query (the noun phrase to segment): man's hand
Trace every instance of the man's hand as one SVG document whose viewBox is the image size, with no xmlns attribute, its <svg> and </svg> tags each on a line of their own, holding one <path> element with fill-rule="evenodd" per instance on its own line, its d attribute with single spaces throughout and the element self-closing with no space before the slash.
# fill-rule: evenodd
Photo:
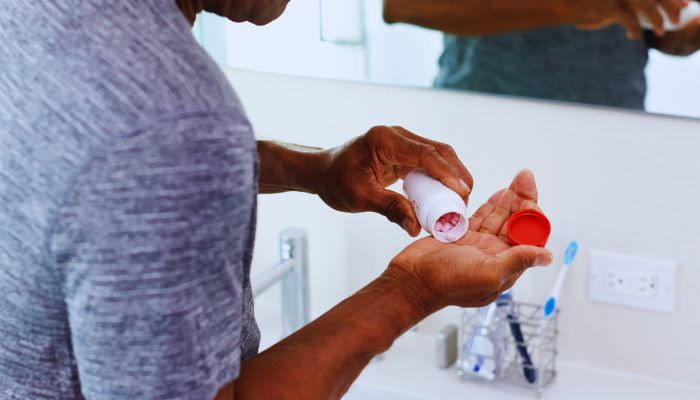
<svg viewBox="0 0 700 400">
<path fill-rule="evenodd" d="M 356 138 L 341 146 L 324 151 L 323 164 L 315 173 L 312 191 L 320 196 L 328 205 L 337 210 L 347 212 L 357 212 L 372 211 L 384 215 L 391 221 L 398 224 L 413 237 L 420 232 L 420 226 L 410 203 L 405 197 L 385 188 L 406 175 L 412 168 L 422 168 L 463 197 L 466 202 L 473 183 L 472 177 L 450 146 L 421 137 L 400 127 L 377 126 L 371 129 L 365 134 Z"/>
<path fill-rule="evenodd" d="M 657 5 L 661 6 L 673 23 L 678 23 L 681 10 L 688 4 L 688 0 L 576 0 L 571 4 L 576 25 L 583 29 L 599 29 L 614 24 L 621 24 L 627 32 L 629 39 L 641 39 L 642 28 L 639 21 L 640 16 L 646 18 L 652 26 L 655 34 L 662 37 L 665 33 L 662 14 L 658 10 Z"/>
<path fill-rule="evenodd" d="M 537 188 L 532 173 L 526 170 L 519 173 L 508 188 L 497 192 L 470 217 L 469 233 L 457 242 L 446 244 L 429 237 L 417 241 L 410 245 L 394 258 L 385 274 L 404 285 L 418 308 L 428 314 L 448 305 L 467 307 L 483 306 L 492 302 L 501 293 L 511 287 L 524 270 L 534 265 L 548 265 L 552 260 L 552 254 L 546 249 L 530 246 L 511 247 L 506 241 L 507 221 L 510 215 L 524 209 L 537 209 Z"/>
<path fill-rule="evenodd" d="M 642 29 L 639 20 L 639 16 L 644 16 L 651 24 L 658 35 L 664 35 L 662 16 L 657 8 L 657 4 L 663 8 L 674 23 L 678 21 L 680 10 L 687 5 L 688 0 L 501 0 L 497 1 L 487 0 L 384 0 L 384 18 L 386 22 L 406 22 L 456 35 L 477 36 L 550 26 L 573 24 L 585 29 L 599 29 L 615 24 L 621 24 L 626 30 L 630 39 L 640 38 Z"/>
<path fill-rule="evenodd" d="M 694 20 L 678 31 L 670 32 L 663 36 L 655 36 L 648 39 L 650 47 L 654 48 L 660 51 L 671 55 L 682 56 L 687 56 L 696 52 L 700 47 L 700 18 Z"/>
<path fill-rule="evenodd" d="M 508 188 L 498 192 L 471 217 L 471 231 L 456 244 L 443 244 L 431 238 L 418 240 L 396 256 L 387 270 L 372 282 L 301 329 L 259 354 L 243 361 L 239 378 L 235 383 L 236 398 L 283 398 L 340 399 L 362 370 L 374 356 L 387 350 L 395 339 L 431 313 L 449 304 L 464 306 L 480 306 L 489 303 L 503 290 L 511 286 L 524 269 L 535 264 L 543 265 L 551 262 L 551 254 L 545 249 L 526 246 L 511 247 L 506 243 L 504 234 L 508 217 L 522 208 L 536 208 L 537 192 L 532 174 L 523 170 Z M 286 154 L 278 148 L 271 153 Z M 358 146 L 350 142 L 347 147 Z M 319 374 L 307 371 L 324 371 Z"/>
</svg>

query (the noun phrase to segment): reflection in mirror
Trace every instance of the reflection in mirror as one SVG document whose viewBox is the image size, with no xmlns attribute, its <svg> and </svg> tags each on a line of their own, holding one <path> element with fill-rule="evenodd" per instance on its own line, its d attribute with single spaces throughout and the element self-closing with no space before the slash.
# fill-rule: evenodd
<svg viewBox="0 0 700 400">
<path fill-rule="evenodd" d="M 694 1 L 670 0 L 657 4 L 656 0 L 502 0 L 498 2 L 487 0 L 378 0 L 319 0 L 290 2 L 286 13 L 278 20 L 263 28 L 248 24 L 234 24 L 209 14 L 201 14 L 194 29 L 202 44 L 219 63 L 232 67 L 277 73 L 398 85 L 433 87 L 619 107 L 700 118 L 700 56 L 695 52 L 700 46 L 700 4 Z"/>
</svg>

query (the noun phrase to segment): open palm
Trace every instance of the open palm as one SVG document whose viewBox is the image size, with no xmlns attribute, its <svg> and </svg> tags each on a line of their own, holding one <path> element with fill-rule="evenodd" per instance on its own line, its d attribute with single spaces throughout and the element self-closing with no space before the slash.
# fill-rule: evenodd
<svg viewBox="0 0 700 400">
<path fill-rule="evenodd" d="M 507 240 L 507 221 L 512 214 L 524 209 L 537 209 L 537 189 L 533 174 L 528 169 L 518 173 L 508 188 L 498 191 L 474 213 L 470 220 L 469 232 L 455 243 L 442 243 L 431 237 L 421 239 L 411 244 L 394 258 L 391 265 L 417 277 L 421 285 L 436 298 L 438 305 L 480 306 L 491 302 L 503 291 L 510 287 L 525 269 L 536 264 L 542 265 L 551 263 L 551 255 L 547 250 L 530 246 L 521 246 L 511 247 Z"/>
</svg>

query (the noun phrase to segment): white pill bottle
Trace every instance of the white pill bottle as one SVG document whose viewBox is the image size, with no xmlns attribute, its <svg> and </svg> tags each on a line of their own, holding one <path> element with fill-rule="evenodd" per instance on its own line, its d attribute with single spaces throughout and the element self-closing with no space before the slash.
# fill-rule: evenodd
<svg viewBox="0 0 700 400">
<path fill-rule="evenodd" d="M 414 209 L 421 227 L 438 240 L 446 243 L 453 242 L 464 236 L 468 230 L 468 222 L 466 205 L 460 195 L 450 189 L 439 181 L 431 177 L 424 171 L 420 169 L 414 169 L 405 176 L 403 184 L 403 188 Z"/>
</svg>

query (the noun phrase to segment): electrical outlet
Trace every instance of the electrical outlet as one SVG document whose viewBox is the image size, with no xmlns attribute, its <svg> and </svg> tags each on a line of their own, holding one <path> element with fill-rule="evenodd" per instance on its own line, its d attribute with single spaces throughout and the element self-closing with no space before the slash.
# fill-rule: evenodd
<svg viewBox="0 0 700 400">
<path fill-rule="evenodd" d="M 636 271 L 612 267 L 605 270 L 605 287 L 606 291 L 612 294 L 619 294 L 637 296 L 651 297 L 656 296 L 658 284 L 658 275 L 654 273 L 646 271 Z"/>
<path fill-rule="evenodd" d="M 676 262 L 601 251 L 592 250 L 590 254 L 589 277 L 589 296 L 591 300 L 614 304 L 667 312 L 673 312 L 675 297 Z"/>
</svg>

